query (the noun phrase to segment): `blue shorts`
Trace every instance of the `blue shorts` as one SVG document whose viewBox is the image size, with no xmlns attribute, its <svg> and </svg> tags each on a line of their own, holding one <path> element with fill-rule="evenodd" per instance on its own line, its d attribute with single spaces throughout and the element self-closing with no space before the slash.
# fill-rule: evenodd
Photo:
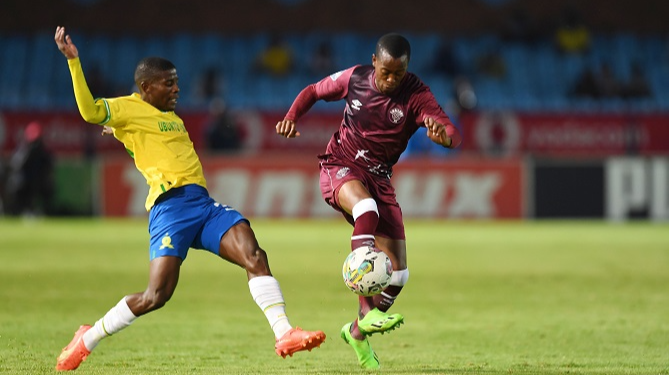
<svg viewBox="0 0 669 375">
<path fill-rule="evenodd" d="M 175 256 L 184 260 L 187 255 L 189 248 L 203 249 L 219 255 L 220 238 L 232 227 L 242 221 L 249 223 L 247 219 L 231 207 L 217 202 L 209 196 L 208 192 L 205 188 L 198 185 L 187 185 L 182 187 L 174 188 L 161 195 L 152 208 L 149 215 L 150 251 L 150 260 L 163 256 Z"/>
</svg>

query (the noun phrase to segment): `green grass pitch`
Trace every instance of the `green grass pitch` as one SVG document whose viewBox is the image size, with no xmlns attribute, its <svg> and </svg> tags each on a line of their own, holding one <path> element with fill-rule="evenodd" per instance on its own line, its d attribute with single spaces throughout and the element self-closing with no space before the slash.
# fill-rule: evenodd
<svg viewBox="0 0 669 375">
<path fill-rule="evenodd" d="M 669 225 L 638 222 L 622 224 L 582 221 L 529 222 L 435 221 L 409 220 L 407 225 L 410 280 L 392 310 L 403 313 L 407 324 L 389 334 L 372 336 L 371 342 L 382 362 L 381 374 L 669 374 Z M 181 271 L 180 286 L 166 307 L 137 320 L 131 327 L 102 342 L 76 373 L 82 374 L 362 374 L 352 350 L 338 337 L 341 326 L 355 317 L 358 301 L 341 280 L 341 265 L 348 251 L 351 228 L 341 220 L 310 221 L 252 220 L 261 245 L 268 252 L 273 273 L 281 283 L 291 323 L 307 329 L 323 329 L 329 337 L 321 348 L 283 359 L 274 354 L 272 330 L 250 296 L 243 270 L 207 253 L 192 250 Z M 0 220 L 0 374 L 54 374 L 55 358 L 80 324 L 95 322 L 124 295 L 143 290 L 147 283 L 148 265 L 146 220 Z"/>
</svg>

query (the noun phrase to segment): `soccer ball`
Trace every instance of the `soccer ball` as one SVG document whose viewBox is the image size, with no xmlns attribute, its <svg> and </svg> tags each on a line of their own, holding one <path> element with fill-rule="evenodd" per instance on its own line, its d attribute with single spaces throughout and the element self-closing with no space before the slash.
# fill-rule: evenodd
<svg viewBox="0 0 669 375">
<path fill-rule="evenodd" d="M 342 270 L 343 279 L 347 287 L 356 294 L 367 297 L 379 294 L 390 284 L 392 272 L 393 272 L 391 260 L 387 255 L 377 248 L 367 246 L 363 246 L 352 251 L 345 259 Z"/>
</svg>

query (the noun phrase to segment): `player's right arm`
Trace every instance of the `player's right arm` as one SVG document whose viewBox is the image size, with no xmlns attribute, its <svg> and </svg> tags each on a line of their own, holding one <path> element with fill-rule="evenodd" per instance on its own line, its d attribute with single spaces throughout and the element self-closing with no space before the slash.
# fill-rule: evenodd
<svg viewBox="0 0 669 375">
<path fill-rule="evenodd" d="M 334 101 L 342 99 L 347 95 L 348 89 L 348 84 L 353 71 L 357 66 L 347 69 L 333 74 L 316 83 L 311 84 L 302 90 L 295 99 L 283 120 L 278 122 L 276 126 L 276 133 L 287 138 L 293 138 L 301 134 L 296 129 L 296 122 L 319 100 Z"/>
<path fill-rule="evenodd" d="M 82 118 L 87 122 L 95 124 L 100 124 L 106 121 L 108 117 L 108 113 L 103 101 L 96 102 L 87 86 L 76 46 L 73 43 L 70 36 L 65 34 L 65 27 L 57 27 L 54 39 L 59 49 L 67 59 L 72 78 L 75 97 Z"/>
</svg>

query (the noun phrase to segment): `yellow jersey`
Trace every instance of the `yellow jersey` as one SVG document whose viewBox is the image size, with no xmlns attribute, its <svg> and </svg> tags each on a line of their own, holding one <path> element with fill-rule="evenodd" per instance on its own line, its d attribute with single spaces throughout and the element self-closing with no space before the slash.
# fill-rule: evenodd
<svg viewBox="0 0 669 375">
<path fill-rule="evenodd" d="M 129 154 L 133 157 L 136 167 L 143 175 L 149 186 L 149 191 L 145 205 L 147 212 L 151 209 L 159 195 L 173 188 L 191 184 L 196 184 L 206 188 L 206 183 L 201 164 L 182 120 L 173 111 L 163 112 L 141 99 L 140 95 L 136 93 L 123 97 L 94 99 L 86 83 L 79 58 L 67 60 L 73 82 L 77 105 L 82 116 L 86 122 L 112 127 L 115 138 L 122 142 Z"/>
</svg>

